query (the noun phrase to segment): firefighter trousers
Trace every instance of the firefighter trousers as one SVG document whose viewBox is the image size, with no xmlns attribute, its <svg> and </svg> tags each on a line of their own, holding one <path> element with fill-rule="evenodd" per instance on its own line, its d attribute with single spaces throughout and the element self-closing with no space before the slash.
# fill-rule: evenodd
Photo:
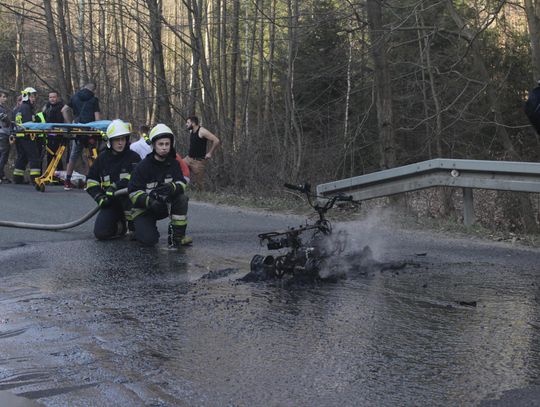
<svg viewBox="0 0 540 407">
<path fill-rule="evenodd" d="M 153 246 L 158 243 L 160 235 L 157 226 L 157 222 L 159 219 L 154 216 L 151 211 L 146 211 L 138 216 L 133 220 L 135 231 L 135 239 L 146 246 Z M 174 198 L 170 205 L 170 212 L 171 224 L 177 223 L 179 218 L 183 220 L 184 228 L 184 232 L 187 225 L 187 214 L 189 197 L 185 194 L 181 194 Z"/>
<path fill-rule="evenodd" d="M 130 221 L 131 207 L 131 202 L 127 196 L 113 198 L 112 205 L 99 210 L 94 226 L 94 235 L 99 240 L 107 240 L 124 235 L 128 229 L 126 221 L 130 230 L 134 229 Z"/>
<path fill-rule="evenodd" d="M 13 174 L 13 179 L 15 183 L 24 183 L 24 174 L 27 164 L 30 166 L 30 178 L 32 182 L 37 177 L 41 175 L 42 162 L 41 151 L 41 141 L 37 140 L 33 140 L 26 138 L 17 138 L 16 143 L 17 158 L 16 159 Z"/>
</svg>

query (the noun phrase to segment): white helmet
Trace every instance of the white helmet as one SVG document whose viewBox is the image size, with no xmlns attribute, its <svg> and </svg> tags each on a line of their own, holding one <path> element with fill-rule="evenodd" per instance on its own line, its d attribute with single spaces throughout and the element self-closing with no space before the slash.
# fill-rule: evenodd
<svg viewBox="0 0 540 407">
<path fill-rule="evenodd" d="M 171 145 L 175 144 L 174 143 L 174 135 L 171 129 L 167 126 L 165 124 L 159 123 L 151 129 L 149 136 L 149 141 L 151 144 L 158 139 L 165 137 L 167 137 L 171 139 Z"/>
<path fill-rule="evenodd" d="M 119 119 L 114 119 L 108 126 L 106 132 L 107 148 L 111 148 L 110 140 L 117 137 L 125 137 L 128 139 L 131 133 L 131 125 Z"/>
<path fill-rule="evenodd" d="M 22 99 L 22 101 L 28 101 L 29 99 L 29 95 L 37 93 L 37 92 L 34 88 L 30 87 L 28 87 L 21 91 Z"/>
</svg>

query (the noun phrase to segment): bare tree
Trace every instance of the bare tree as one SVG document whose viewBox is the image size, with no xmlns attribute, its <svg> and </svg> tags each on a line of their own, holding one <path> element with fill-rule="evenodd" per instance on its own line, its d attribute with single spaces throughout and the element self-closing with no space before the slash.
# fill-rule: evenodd
<svg viewBox="0 0 540 407">
<path fill-rule="evenodd" d="M 540 80 L 540 2 L 537 0 L 524 0 L 526 14 L 530 36 L 531 46 L 531 55 L 533 71 L 533 82 Z"/>
<path fill-rule="evenodd" d="M 371 49 L 374 65 L 374 73 L 376 92 L 377 118 L 380 143 L 380 168 L 391 168 L 396 166 L 396 145 L 393 120 L 392 95 L 389 68 L 386 57 L 387 49 L 387 39 L 382 17 L 382 5 L 385 1 L 373 0 L 367 0 L 366 3 L 370 34 L 372 42 Z"/>
<path fill-rule="evenodd" d="M 166 77 L 163 52 L 163 47 L 161 39 L 161 18 L 162 4 L 161 0 L 145 0 L 149 11 L 150 23 L 149 22 L 152 48 L 152 62 L 155 66 L 156 82 L 155 115 L 155 121 L 169 123 L 173 120 L 172 119 L 170 108 L 170 102 Z"/>
</svg>

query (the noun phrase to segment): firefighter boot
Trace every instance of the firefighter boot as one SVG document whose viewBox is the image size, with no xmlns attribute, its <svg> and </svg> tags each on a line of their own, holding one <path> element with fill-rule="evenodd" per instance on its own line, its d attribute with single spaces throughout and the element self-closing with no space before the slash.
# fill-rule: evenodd
<svg viewBox="0 0 540 407">
<path fill-rule="evenodd" d="M 182 246 L 190 245 L 192 242 L 192 238 L 185 235 L 186 226 L 178 226 L 170 224 L 168 231 L 168 246 L 171 248 L 178 248 Z"/>
<path fill-rule="evenodd" d="M 35 186 L 36 184 L 36 178 L 40 177 L 40 173 L 38 172 L 33 172 L 31 169 L 30 178 L 30 183 Z"/>
<path fill-rule="evenodd" d="M 133 220 L 128 220 L 127 222 L 128 228 L 127 235 L 129 239 L 129 240 L 133 241 L 136 240 L 135 235 L 135 229 Z"/>
<path fill-rule="evenodd" d="M 15 184 L 21 184 L 25 183 L 24 176 L 25 172 L 23 168 L 23 170 L 15 168 L 13 172 L 13 180 Z"/>
<path fill-rule="evenodd" d="M 119 220 L 117 224 L 117 236 L 120 237 L 126 235 L 128 228 L 125 221 L 121 220 Z"/>
</svg>

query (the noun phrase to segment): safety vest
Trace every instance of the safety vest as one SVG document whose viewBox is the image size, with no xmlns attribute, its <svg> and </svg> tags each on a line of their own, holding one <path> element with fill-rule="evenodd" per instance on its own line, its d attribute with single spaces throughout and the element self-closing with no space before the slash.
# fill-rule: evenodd
<svg viewBox="0 0 540 407">
<path fill-rule="evenodd" d="M 39 123 L 46 123 L 45 114 L 42 112 L 40 112 L 35 115 L 34 116 L 34 122 Z M 43 133 L 41 133 L 36 136 L 39 138 L 45 138 L 45 134 Z"/>
<path fill-rule="evenodd" d="M 22 118 L 22 114 L 20 111 L 16 113 L 15 118 L 15 122 L 17 126 L 22 126 L 22 122 L 23 122 Z M 16 133 L 16 137 L 23 137 L 26 135 L 23 133 Z"/>
</svg>

